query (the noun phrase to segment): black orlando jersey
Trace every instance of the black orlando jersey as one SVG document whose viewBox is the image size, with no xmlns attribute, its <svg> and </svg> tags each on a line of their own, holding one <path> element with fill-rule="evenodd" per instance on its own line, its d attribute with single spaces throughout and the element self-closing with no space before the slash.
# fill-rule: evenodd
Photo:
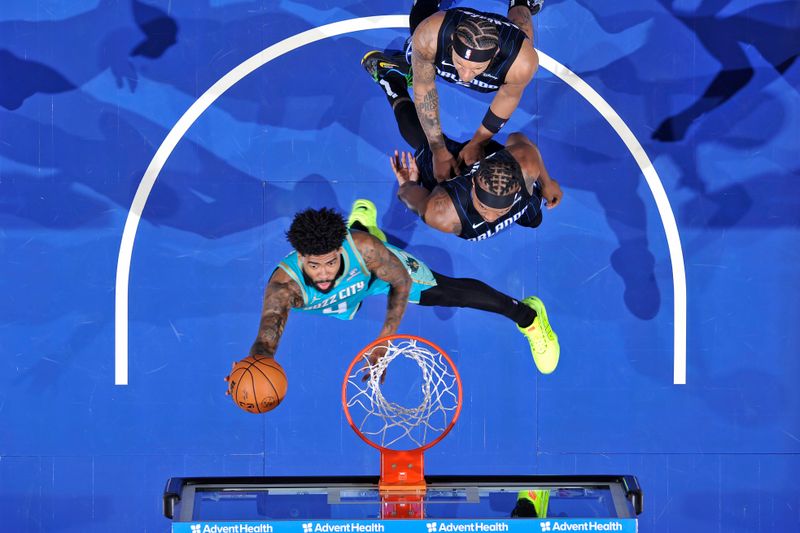
<svg viewBox="0 0 800 533">
<path fill-rule="evenodd" d="M 484 220 L 475 208 L 472 199 L 473 175 L 480 167 L 481 162 L 493 158 L 510 159 L 514 158 L 503 148 L 471 166 L 467 173 L 439 183 L 439 187 L 443 188 L 449 195 L 457 212 L 461 225 L 461 232 L 457 235 L 461 238 L 472 241 L 480 241 L 493 236 L 515 223 L 530 227 L 537 227 L 541 221 L 541 205 L 542 199 L 538 184 L 534 185 L 533 195 L 528 193 L 527 188 L 523 187 L 515 197 L 514 202 L 508 212 L 493 222 L 488 222 Z"/>
<path fill-rule="evenodd" d="M 495 92 L 502 85 L 509 70 L 524 43 L 526 36 L 522 30 L 506 18 L 496 14 L 480 12 L 469 8 L 458 8 L 445 11 L 445 15 L 439 33 L 437 41 L 437 50 L 434 64 L 437 74 L 446 81 L 467 87 L 480 92 Z M 492 22 L 497 26 L 499 34 L 499 51 L 491 61 L 487 69 L 468 83 L 461 81 L 452 62 L 451 42 L 454 37 L 455 29 L 462 20 L 469 17 L 486 19 Z"/>
</svg>

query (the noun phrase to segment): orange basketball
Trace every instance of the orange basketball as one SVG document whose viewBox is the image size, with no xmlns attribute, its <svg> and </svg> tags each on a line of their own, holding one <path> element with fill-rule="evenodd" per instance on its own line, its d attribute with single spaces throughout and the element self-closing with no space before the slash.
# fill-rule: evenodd
<svg viewBox="0 0 800 533">
<path fill-rule="evenodd" d="M 247 357 L 235 363 L 231 372 L 226 378 L 228 385 L 228 391 L 236 405 L 246 411 L 257 414 L 267 412 L 278 406 L 286 394 L 288 384 L 284 370 L 274 359 L 263 356 L 258 355 Z"/>
</svg>

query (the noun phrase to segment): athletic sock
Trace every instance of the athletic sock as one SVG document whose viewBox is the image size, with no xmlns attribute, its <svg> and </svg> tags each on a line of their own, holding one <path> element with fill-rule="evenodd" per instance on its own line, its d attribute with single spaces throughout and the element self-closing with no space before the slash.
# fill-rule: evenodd
<svg viewBox="0 0 800 533">
<path fill-rule="evenodd" d="M 530 326 L 533 322 L 537 315 L 533 309 L 514 298 L 514 302 L 516 303 L 514 311 L 515 318 L 512 318 L 518 326 L 524 329 Z"/>
</svg>

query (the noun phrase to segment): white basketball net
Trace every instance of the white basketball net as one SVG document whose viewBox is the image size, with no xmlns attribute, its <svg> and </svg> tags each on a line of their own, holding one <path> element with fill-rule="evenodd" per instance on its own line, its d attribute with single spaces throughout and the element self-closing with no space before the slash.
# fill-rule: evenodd
<svg viewBox="0 0 800 533">
<path fill-rule="evenodd" d="M 381 349 L 386 345 L 380 345 L 363 354 L 364 364 L 352 372 L 347 379 L 347 406 L 354 424 L 364 436 L 386 448 L 396 445 L 402 450 L 421 447 L 430 442 L 446 431 L 458 408 L 459 382 L 447 359 L 440 353 L 414 339 L 390 339 L 385 355 L 370 366 L 369 359 L 373 349 Z M 381 377 L 388 367 L 398 356 L 413 360 L 421 372 L 420 392 L 422 397 L 421 403 L 415 407 L 405 407 L 386 398 L 381 389 Z M 385 380 L 401 379 L 390 372 Z"/>
</svg>

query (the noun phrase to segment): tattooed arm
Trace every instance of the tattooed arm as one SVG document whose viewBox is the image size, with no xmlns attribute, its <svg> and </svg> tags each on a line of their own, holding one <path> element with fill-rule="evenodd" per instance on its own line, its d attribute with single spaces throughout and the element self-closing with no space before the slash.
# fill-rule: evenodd
<svg viewBox="0 0 800 533">
<path fill-rule="evenodd" d="M 356 231 L 352 232 L 354 243 L 364 259 L 367 267 L 372 274 L 390 285 L 386 317 L 382 328 L 378 336 L 382 337 L 396 333 L 405 311 L 409 296 L 412 282 L 409 274 L 398 258 L 379 240 L 367 233 Z"/>
<path fill-rule="evenodd" d="M 274 357 L 278 344 L 283 333 L 289 312 L 294 307 L 300 307 L 303 303 L 302 295 L 298 286 L 282 269 L 278 268 L 273 273 L 266 287 L 261 318 L 257 337 L 250 350 L 250 355 L 263 355 L 269 357 Z"/>
<path fill-rule="evenodd" d="M 440 121 L 438 92 L 435 83 L 435 69 L 434 64 L 437 48 L 437 37 L 445 14 L 441 12 L 432 15 L 419 24 L 413 35 L 412 58 L 414 101 L 419 120 L 433 154 L 434 174 L 437 180 L 441 181 L 450 177 L 451 171 L 457 170 L 455 158 L 448 151 L 446 147 Z"/>
</svg>

